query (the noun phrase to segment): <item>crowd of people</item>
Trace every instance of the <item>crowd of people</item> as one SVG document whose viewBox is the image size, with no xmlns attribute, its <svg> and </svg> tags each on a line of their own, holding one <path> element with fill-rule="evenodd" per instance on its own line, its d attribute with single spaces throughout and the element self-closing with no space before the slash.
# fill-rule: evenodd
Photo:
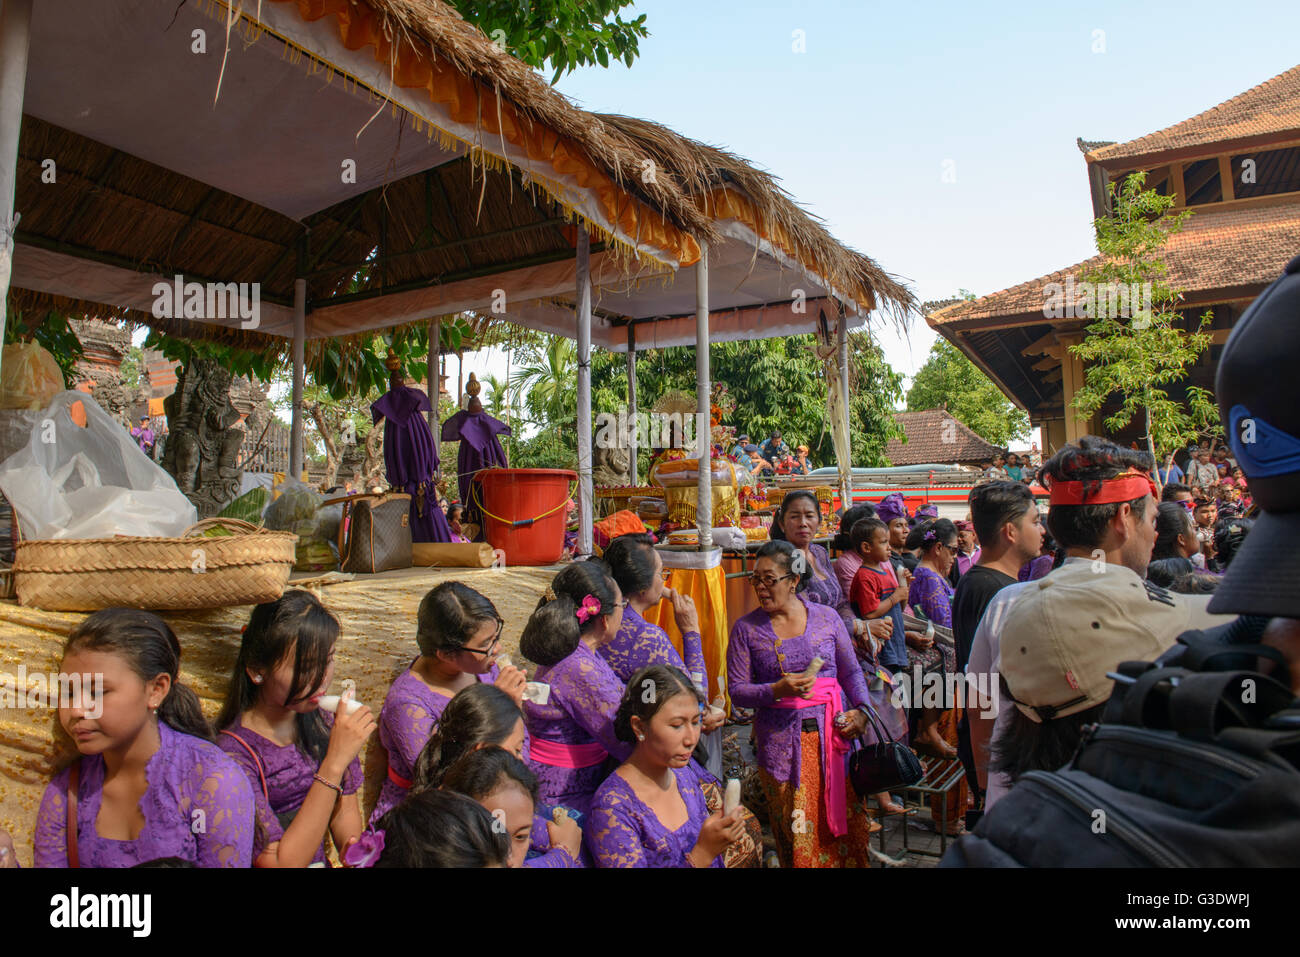
<svg viewBox="0 0 1300 957">
<path fill-rule="evenodd" d="M 809 446 L 800 443 L 793 450 L 785 443 L 780 430 L 773 430 L 767 439 L 760 444 L 753 444 L 747 434 L 738 434 L 736 444 L 730 451 L 728 458 L 748 469 L 754 476 L 769 477 L 777 475 L 810 475 L 815 467 L 808 460 Z"/>
</svg>

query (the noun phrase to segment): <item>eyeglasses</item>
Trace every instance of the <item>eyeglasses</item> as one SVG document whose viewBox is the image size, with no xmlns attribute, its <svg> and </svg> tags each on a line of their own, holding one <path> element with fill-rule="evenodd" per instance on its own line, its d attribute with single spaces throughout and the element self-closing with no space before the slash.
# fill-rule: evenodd
<svg viewBox="0 0 1300 957">
<path fill-rule="evenodd" d="M 960 544 L 958 541 L 953 543 L 940 543 L 941 546 L 950 552 L 954 552 L 958 550 Z"/>
<path fill-rule="evenodd" d="M 797 577 L 795 575 L 789 574 L 774 578 L 759 577 L 756 573 L 751 573 L 746 577 L 751 586 L 756 589 L 761 586 L 769 590 L 775 587 L 779 582 Z"/>
<path fill-rule="evenodd" d="M 467 652 L 488 656 L 492 655 L 500 647 L 504 623 L 503 619 L 498 618 L 496 632 L 491 642 L 487 648 L 482 648 L 462 647 L 460 650 Z"/>
</svg>

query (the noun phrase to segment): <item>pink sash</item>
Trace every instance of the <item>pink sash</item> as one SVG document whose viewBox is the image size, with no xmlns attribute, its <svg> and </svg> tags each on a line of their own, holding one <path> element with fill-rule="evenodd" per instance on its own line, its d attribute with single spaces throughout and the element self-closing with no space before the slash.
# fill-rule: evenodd
<svg viewBox="0 0 1300 957">
<path fill-rule="evenodd" d="M 541 764 L 572 769 L 578 769 L 596 766 L 603 762 L 609 755 L 598 742 L 582 745 L 558 743 L 538 738 L 531 738 L 529 742 L 529 756 Z"/>
<path fill-rule="evenodd" d="M 843 755 L 850 750 L 850 744 L 835 731 L 834 716 L 843 710 L 841 690 L 837 678 L 823 676 L 816 679 L 809 698 L 781 698 L 768 707 L 787 710 L 795 710 L 818 705 L 825 705 L 823 729 L 823 800 L 832 834 L 840 837 L 847 833 L 846 779 Z"/>
</svg>

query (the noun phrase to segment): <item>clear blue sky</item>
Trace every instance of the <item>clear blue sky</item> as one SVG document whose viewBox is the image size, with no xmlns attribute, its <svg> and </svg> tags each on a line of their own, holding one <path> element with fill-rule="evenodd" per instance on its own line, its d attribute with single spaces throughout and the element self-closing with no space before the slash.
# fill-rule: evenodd
<svg viewBox="0 0 1300 957">
<path fill-rule="evenodd" d="M 1094 252 L 1085 164 L 1075 139 L 1122 141 L 1160 129 L 1228 99 L 1300 62 L 1300 2 L 1171 3 L 1057 2 L 987 4 L 839 2 L 828 0 L 639 0 L 631 10 L 646 14 L 650 35 L 633 66 L 583 70 L 561 80 L 557 87 L 586 109 L 648 117 L 698 140 L 729 149 L 779 177 L 794 198 L 825 221 L 834 235 L 909 283 L 920 300 L 945 298 L 963 287 L 982 295 L 1083 260 Z M 910 375 L 922 364 L 934 335 L 918 319 L 908 342 L 881 332 L 891 365 Z M 806 53 L 791 52 L 794 30 L 804 31 Z M 952 160 L 956 183 L 941 182 L 945 160 Z"/>
</svg>

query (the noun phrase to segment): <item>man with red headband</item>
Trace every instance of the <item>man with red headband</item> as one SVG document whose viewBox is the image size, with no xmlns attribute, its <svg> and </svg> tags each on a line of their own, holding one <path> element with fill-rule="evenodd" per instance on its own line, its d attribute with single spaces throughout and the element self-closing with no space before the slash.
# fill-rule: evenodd
<svg viewBox="0 0 1300 957">
<path fill-rule="evenodd" d="M 1154 660 L 1182 631 L 1227 621 L 1207 613 L 1208 596 L 1175 595 L 1144 580 L 1156 538 L 1157 488 L 1148 474 L 1154 465 L 1149 454 L 1088 435 L 1076 445 L 1068 444 L 1043 465 L 1042 480 L 1051 495 L 1047 526 L 1067 556 L 1064 564 L 1039 580 L 1005 587 L 991 599 L 976 629 L 967 672 L 989 671 L 991 678 L 983 687 L 1000 687 L 999 713 L 992 731 L 991 759 L 987 743 L 972 733 L 974 760 L 987 784 L 986 808 L 991 807 L 1008 788 L 1008 777 L 1024 772 L 1023 760 L 1068 758 L 1079 738 L 1081 723 L 1094 718 L 1103 702 L 1080 698 L 1073 661 L 1113 641 L 1116 647 L 1112 668 L 1133 653 L 1114 636 L 1132 625 L 1149 632 L 1148 650 Z"/>
</svg>

